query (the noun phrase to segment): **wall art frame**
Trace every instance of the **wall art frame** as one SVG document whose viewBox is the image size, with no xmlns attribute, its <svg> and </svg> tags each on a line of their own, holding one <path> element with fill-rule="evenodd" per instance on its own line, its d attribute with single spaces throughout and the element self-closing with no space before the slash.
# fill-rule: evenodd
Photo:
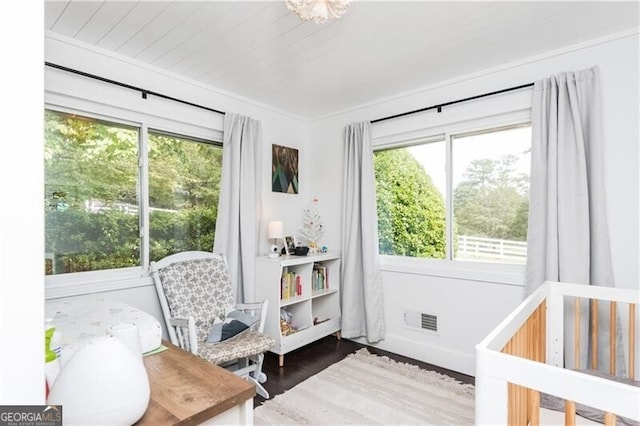
<svg viewBox="0 0 640 426">
<path fill-rule="evenodd" d="M 288 147 L 276 144 L 272 144 L 272 192 L 279 192 L 291 194 L 298 194 L 299 190 L 298 169 L 298 149 Z"/>
</svg>

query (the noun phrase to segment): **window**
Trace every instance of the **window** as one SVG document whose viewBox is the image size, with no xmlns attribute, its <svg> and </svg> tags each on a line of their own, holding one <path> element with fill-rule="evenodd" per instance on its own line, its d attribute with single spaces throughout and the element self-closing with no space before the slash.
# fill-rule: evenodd
<svg viewBox="0 0 640 426">
<path fill-rule="evenodd" d="M 484 129 L 471 132 L 452 134 L 448 133 L 421 140 L 406 141 L 375 152 L 374 161 L 376 180 L 379 244 L 379 253 L 389 255 L 425 258 L 520 264 L 526 263 L 526 237 L 528 217 L 528 198 L 531 130 L 529 124 L 519 124 L 514 126 Z"/>
<path fill-rule="evenodd" d="M 145 126 L 126 125 L 50 110 L 45 110 L 45 271 L 47 275 L 146 266 L 147 259 L 155 260 L 176 252 L 191 249 L 212 250 L 221 172 L 222 146 L 210 142 L 157 132 L 142 133 Z M 147 137 L 147 150 L 140 149 Z"/>
<path fill-rule="evenodd" d="M 55 274 L 136 266 L 140 265 L 140 238 L 137 194 L 138 172 L 137 150 L 139 133 L 137 128 L 46 110 L 45 115 L 45 265 L 47 274 Z"/>
<path fill-rule="evenodd" d="M 149 201 L 150 231 L 150 260 L 155 261 L 168 255 L 187 250 L 196 250 L 211 251 L 213 246 L 222 166 L 222 150 L 220 146 L 201 141 L 165 134 L 149 132 Z"/>
</svg>

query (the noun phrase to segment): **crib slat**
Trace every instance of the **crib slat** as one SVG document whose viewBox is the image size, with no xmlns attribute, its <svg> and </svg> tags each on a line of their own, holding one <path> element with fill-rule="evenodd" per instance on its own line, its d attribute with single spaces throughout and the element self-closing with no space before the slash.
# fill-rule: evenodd
<svg viewBox="0 0 640 426">
<path fill-rule="evenodd" d="M 591 365 L 591 369 L 597 370 L 598 360 L 598 299 L 590 299 L 591 313 L 591 339 L 592 345 L 591 352 L 592 360 Z"/>
<path fill-rule="evenodd" d="M 575 426 L 576 412 L 576 407 L 574 402 L 572 401 L 565 401 L 565 426 Z"/>
<path fill-rule="evenodd" d="M 528 403 L 529 401 L 528 410 L 529 414 L 528 418 L 530 426 L 539 426 L 540 422 L 540 393 L 537 391 L 529 389 L 529 396 Z"/>
<path fill-rule="evenodd" d="M 504 346 L 500 352 L 536 361 L 544 362 L 546 357 L 546 302 L 543 302 L 538 308 Z M 540 392 L 510 383 L 508 383 L 508 410 L 507 417 L 509 425 L 539 426 L 540 420 Z"/>
<path fill-rule="evenodd" d="M 610 340 L 609 344 L 610 348 L 609 354 L 610 374 L 615 376 L 616 372 L 616 317 L 617 303 L 614 301 L 610 301 L 610 316 L 609 320 L 610 324 Z"/>
<path fill-rule="evenodd" d="M 518 424 L 520 425 L 527 426 L 528 409 L 527 411 L 528 405 L 528 392 L 526 387 L 519 386 L 519 394 L 520 392 L 519 399 L 520 403 L 519 404 L 519 409 Z"/>
<path fill-rule="evenodd" d="M 632 303 L 629 306 L 629 370 L 629 379 L 635 380 L 635 338 L 636 330 L 635 332 L 636 312 L 636 304 Z"/>
<path fill-rule="evenodd" d="M 512 384 L 513 383 L 508 383 L 508 411 L 507 415 L 508 419 L 508 424 L 511 425 L 516 424 L 515 417 L 517 411 L 515 394 L 516 392 L 516 385 Z"/>
<path fill-rule="evenodd" d="M 520 425 L 524 426 L 526 423 L 526 405 L 523 404 L 523 394 L 523 386 L 516 386 L 516 414 L 515 421 L 514 425 Z M 520 357 L 523 357 L 525 354 L 525 342 L 523 338 L 525 332 L 526 326 L 520 328 L 515 335 L 515 354 Z"/>
</svg>

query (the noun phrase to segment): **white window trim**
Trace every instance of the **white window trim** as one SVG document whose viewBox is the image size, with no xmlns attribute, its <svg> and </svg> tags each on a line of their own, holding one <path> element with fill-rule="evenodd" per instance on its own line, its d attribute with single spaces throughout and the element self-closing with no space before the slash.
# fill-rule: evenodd
<svg viewBox="0 0 640 426">
<path fill-rule="evenodd" d="M 196 126 L 190 123 L 167 119 L 163 117 L 145 114 L 138 111 L 132 111 L 124 108 L 106 105 L 87 99 L 82 99 L 58 93 L 45 92 L 45 109 L 83 116 L 114 123 L 138 128 L 143 139 L 139 145 L 140 149 L 139 164 L 148 160 L 146 135 L 142 130 L 162 132 L 209 141 L 221 144 L 223 139 L 223 130 L 212 127 Z M 79 272 L 45 276 L 45 298 L 50 299 L 74 296 L 91 293 L 122 290 L 154 285 L 148 271 L 148 250 L 141 246 L 141 258 L 142 266 L 94 271 Z M 148 201 L 142 198 L 148 189 L 141 190 L 140 208 L 143 213 L 142 218 L 148 217 Z M 141 223 L 141 236 L 146 236 L 148 242 L 148 218 L 145 223 Z M 141 189 L 144 181 L 149 179 L 143 171 L 139 176 Z M 141 245 L 146 240 L 141 239 Z"/>
<path fill-rule="evenodd" d="M 377 137 L 372 139 L 372 144 L 374 151 L 382 149 L 402 147 L 426 141 L 434 141 L 444 139 L 446 134 L 453 134 L 457 135 L 463 133 L 472 132 L 479 129 L 509 126 L 525 122 L 531 121 L 531 109 L 529 108 L 496 115 L 477 118 L 434 126 L 427 126 L 399 133 Z"/>
<path fill-rule="evenodd" d="M 50 299 L 74 296 L 93 293 L 129 289 L 146 286 L 152 286 L 153 282 L 149 274 L 144 268 L 140 267 L 135 267 L 71 273 L 65 274 L 45 276 L 45 298 Z"/>
<path fill-rule="evenodd" d="M 433 259 L 400 256 L 380 255 L 382 271 L 452 279 L 458 279 L 504 285 L 524 286 L 525 265 L 505 264 L 455 260 Z"/>
<path fill-rule="evenodd" d="M 452 245 L 450 228 L 453 213 L 452 206 L 452 197 L 447 197 L 447 259 L 432 259 L 402 256 L 380 255 L 382 271 L 464 280 L 524 287 L 526 265 L 521 265 L 481 262 L 450 259 L 450 252 Z M 497 128 L 517 125 L 531 121 L 531 109 L 527 108 L 500 114 L 444 124 L 436 126 L 428 126 L 374 138 L 372 142 L 374 151 L 403 147 L 431 141 L 438 141 L 443 140 L 447 145 L 447 191 L 452 192 L 451 175 L 448 170 L 450 166 L 451 146 L 450 140 L 451 136 L 476 131 L 482 129 Z"/>
</svg>

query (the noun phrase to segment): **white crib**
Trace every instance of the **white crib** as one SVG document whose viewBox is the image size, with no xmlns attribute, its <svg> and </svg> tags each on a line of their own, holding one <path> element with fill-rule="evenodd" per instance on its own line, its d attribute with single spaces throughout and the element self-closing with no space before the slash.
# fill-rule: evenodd
<svg viewBox="0 0 640 426">
<path fill-rule="evenodd" d="M 565 283 L 546 282 L 531 295 L 476 347 L 476 424 L 507 425 L 534 425 L 545 424 L 541 421 L 540 394 L 545 393 L 565 400 L 564 425 L 574 425 L 576 420 L 576 403 L 604 411 L 604 425 L 615 425 L 617 416 L 640 422 L 640 388 L 634 385 L 636 367 L 635 362 L 638 351 L 636 335 L 637 305 L 640 301 L 640 291 Z M 580 307 L 588 306 L 592 318 L 597 318 L 599 307 L 604 304 L 609 312 L 609 326 L 607 330 L 598 329 L 597 319 L 590 324 L 592 334 L 607 333 L 609 342 L 610 375 L 603 374 L 595 375 L 563 367 L 565 344 L 571 345 L 576 360 L 580 359 L 580 340 L 588 337 L 580 335 Z M 617 333 L 624 333 L 629 373 L 625 384 L 615 378 L 616 340 Z M 564 342 L 565 302 L 569 297 L 575 308 L 572 314 L 574 342 Z M 626 323 L 621 330 L 617 329 L 615 319 L 618 314 Z M 593 353 L 599 353 L 593 343 L 589 349 Z"/>
</svg>

